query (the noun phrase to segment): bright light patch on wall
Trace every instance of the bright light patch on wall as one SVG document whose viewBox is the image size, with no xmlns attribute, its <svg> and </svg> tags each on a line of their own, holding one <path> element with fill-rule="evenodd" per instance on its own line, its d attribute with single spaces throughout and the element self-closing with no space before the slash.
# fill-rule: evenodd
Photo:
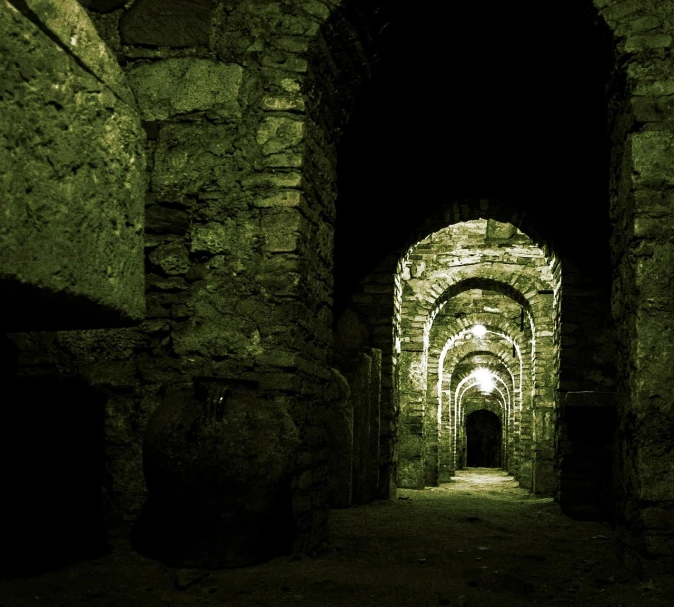
<svg viewBox="0 0 674 607">
<path fill-rule="evenodd" d="M 475 378 L 480 392 L 484 394 L 490 394 L 495 388 L 494 374 L 486 368 L 476 368 L 470 375 Z"/>
<path fill-rule="evenodd" d="M 487 332 L 487 328 L 482 325 L 478 324 L 471 328 L 471 331 L 475 337 L 479 338 L 483 338 L 485 336 Z"/>
<path fill-rule="evenodd" d="M 499 313 L 499 308 L 491 307 L 487 306 L 483 306 L 483 310 L 486 312 L 495 313 Z"/>
</svg>

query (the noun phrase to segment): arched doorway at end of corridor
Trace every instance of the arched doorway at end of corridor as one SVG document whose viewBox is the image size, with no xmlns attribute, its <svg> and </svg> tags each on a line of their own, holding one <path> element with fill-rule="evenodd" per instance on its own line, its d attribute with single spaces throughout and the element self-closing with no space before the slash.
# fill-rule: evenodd
<svg viewBox="0 0 674 607">
<path fill-rule="evenodd" d="M 502 464 L 502 426 L 499 417 L 491 411 L 485 409 L 481 409 L 472 412 L 466 416 L 465 423 L 466 445 L 466 467 L 479 467 L 500 468 Z"/>
</svg>

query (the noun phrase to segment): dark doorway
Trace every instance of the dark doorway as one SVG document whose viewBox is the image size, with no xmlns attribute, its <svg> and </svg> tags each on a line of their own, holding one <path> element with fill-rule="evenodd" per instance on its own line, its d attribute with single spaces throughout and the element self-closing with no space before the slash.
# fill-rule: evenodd
<svg viewBox="0 0 674 607">
<path fill-rule="evenodd" d="M 467 463 L 467 467 L 490 467 L 494 468 L 501 467 L 502 437 L 502 429 L 500 420 L 496 414 L 487 410 L 477 410 L 466 416 Z"/>
<path fill-rule="evenodd" d="M 100 392 L 75 379 L 43 377 L 5 378 L 4 368 L 0 373 L 3 380 L 3 419 L 0 425 L 0 473 L 2 480 L 2 517 L 0 529 L 3 538 L 0 553 L 0 578 L 34 574 L 83 559 L 97 557 L 109 551 L 103 521 L 101 494 L 104 472 L 103 418 L 105 398 Z M 0 352 L 0 360 L 7 361 L 11 353 Z"/>
</svg>

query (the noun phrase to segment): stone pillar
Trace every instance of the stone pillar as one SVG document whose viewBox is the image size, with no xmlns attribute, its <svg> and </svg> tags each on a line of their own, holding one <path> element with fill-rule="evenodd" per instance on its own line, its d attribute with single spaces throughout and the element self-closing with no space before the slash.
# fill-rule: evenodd
<svg viewBox="0 0 674 607">
<path fill-rule="evenodd" d="M 398 427 L 399 397 L 396 380 L 394 380 L 396 366 L 392 354 L 382 354 L 382 388 L 380 408 L 380 427 L 378 499 L 395 499 L 397 495 L 397 452 L 396 443 L 398 438 L 397 431 Z"/>
<path fill-rule="evenodd" d="M 368 427 L 369 431 L 368 450 L 365 474 L 367 503 L 377 498 L 380 472 L 379 468 L 380 458 L 380 427 L 382 380 L 382 352 L 378 349 L 368 348 L 367 351 L 372 361 L 371 374 Z"/>
<path fill-rule="evenodd" d="M 554 444 L 553 439 L 554 417 L 554 407 L 541 407 L 535 408 L 534 415 L 535 439 L 533 457 L 533 480 L 532 491 L 537 495 L 553 497 L 555 492 L 556 482 L 554 468 Z"/>
<path fill-rule="evenodd" d="M 357 504 L 370 503 L 377 495 L 379 476 L 380 414 L 381 390 L 381 349 L 365 348 L 357 355 L 351 387 L 353 406 L 353 502 Z"/>
<path fill-rule="evenodd" d="M 332 476 L 329 481 L 329 506 L 336 508 L 345 508 L 352 505 L 353 443 L 353 418 L 354 414 L 349 385 L 346 379 L 336 370 L 332 369 L 334 379 L 332 392 L 329 399 L 327 421 L 329 433 L 333 440 L 332 448 L 333 462 L 333 469 Z"/>
<path fill-rule="evenodd" d="M 616 444 L 616 525 L 625 563 L 633 571 L 647 575 L 671 572 L 674 565 L 674 452 L 673 444 L 674 412 L 671 404 L 674 398 L 674 300 L 672 293 L 674 270 L 672 239 L 674 232 L 674 177 L 672 119 L 674 115 L 667 86 L 671 79 L 671 26 L 658 5 L 653 5 L 649 28 L 643 29 L 643 19 L 633 19 L 633 13 L 614 9 L 613 5 L 593 0 L 613 31 L 617 49 L 613 72 L 611 113 L 612 172 L 610 190 L 612 233 L 611 249 L 613 266 L 612 309 L 616 327 L 618 375 L 617 392 L 618 430 Z"/>
<path fill-rule="evenodd" d="M 357 504 L 367 503 L 366 496 L 367 461 L 369 454 L 369 426 L 372 372 L 372 358 L 366 352 L 361 352 L 356 355 L 356 360 L 351 385 L 351 391 L 353 406 L 353 502 Z"/>
<path fill-rule="evenodd" d="M 439 482 L 439 452 L 438 448 L 439 436 L 439 430 L 437 417 L 438 409 L 437 399 L 430 399 L 426 404 L 424 415 L 424 482 L 425 486 L 438 486 Z"/>
<path fill-rule="evenodd" d="M 671 405 L 674 395 L 674 303 L 671 284 L 674 279 L 674 257 L 671 242 L 674 220 L 671 210 L 674 198 L 671 194 L 649 193 L 634 194 L 638 211 L 634 221 L 634 240 L 623 264 L 615 293 L 614 309 L 625 315 L 621 320 L 618 407 L 620 421 L 617 443 L 617 457 L 620 477 L 617 495 L 619 514 L 616 520 L 626 566 L 645 574 L 671 572 L 674 562 L 674 449 L 673 444 L 674 412 Z M 667 182 L 671 185 L 674 181 L 667 167 L 671 166 L 672 135 L 663 133 L 633 134 L 634 171 L 643 180 L 645 176 L 667 171 Z"/>
<path fill-rule="evenodd" d="M 458 428 L 456 441 L 457 443 L 457 461 L 456 465 L 457 469 L 464 469 L 466 466 L 466 451 L 467 447 L 466 443 L 465 422 L 465 418 Z"/>
<path fill-rule="evenodd" d="M 447 407 L 445 405 L 443 408 L 441 423 L 438 433 L 438 482 L 443 483 L 450 482 L 454 472 L 453 467 L 452 456 L 450 448 L 450 440 L 451 432 L 449 428 L 449 419 L 446 411 Z"/>
<path fill-rule="evenodd" d="M 531 401 L 534 399 L 528 397 L 529 403 L 522 410 L 521 420 L 520 445 L 520 459 L 517 478 L 521 487 L 530 490 L 533 488 L 533 457 L 532 442 L 533 419 L 532 406 Z"/>
<path fill-rule="evenodd" d="M 532 299 L 532 307 L 536 321 L 535 364 L 534 378 L 533 439 L 533 482 L 532 491 L 537 495 L 553 497 L 555 493 L 556 481 L 554 463 L 555 391 L 559 382 L 555 372 L 553 317 L 552 293 L 536 294 Z"/>
<path fill-rule="evenodd" d="M 401 415 L 399 449 L 398 478 L 398 486 L 406 488 L 414 488 L 419 489 L 425 487 L 424 454 L 424 420 L 425 396 L 425 381 L 422 370 L 423 360 L 422 352 L 406 350 L 400 354 L 400 377 Z"/>
</svg>

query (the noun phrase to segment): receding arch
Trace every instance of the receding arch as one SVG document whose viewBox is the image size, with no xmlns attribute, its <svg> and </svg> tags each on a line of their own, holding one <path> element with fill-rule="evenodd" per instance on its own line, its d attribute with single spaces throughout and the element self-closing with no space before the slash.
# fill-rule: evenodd
<svg viewBox="0 0 674 607">
<path fill-rule="evenodd" d="M 423 427 L 431 442 L 442 433 L 433 426 L 435 419 L 442 420 L 442 380 L 437 382 L 438 388 L 434 389 L 435 380 L 428 372 L 431 354 L 434 362 L 438 352 L 431 342 L 438 342 L 432 330 L 439 316 L 447 304 L 462 293 L 473 290 L 498 293 L 521 307 L 522 319 L 527 318 L 530 330 L 529 342 L 532 371 L 532 399 L 538 380 L 549 385 L 548 376 L 536 373 L 536 348 L 554 347 L 553 335 L 555 311 L 559 300 L 559 265 L 553 254 L 550 259 L 525 236 L 509 228 L 511 236 L 517 234 L 528 257 L 523 264 L 504 247 L 496 250 L 489 238 L 489 223 L 483 222 L 448 227 L 437 236 L 433 234 L 408 251 L 401 263 L 400 312 L 400 368 L 405 384 L 400 392 L 402 410 L 412 403 L 413 416 L 421 416 L 425 421 Z M 493 316 L 470 313 L 448 324 L 458 327 L 452 337 L 446 341 L 438 357 L 438 376 L 442 377 L 445 353 L 474 323 L 493 324 Z M 508 337 L 522 364 L 521 326 L 519 331 L 510 330 Z M 428 472 L 435 467 L 435 453 L 431 448 L 428 465 L 423 464 L 426 482 L 434 477 Z M 463 251 L 470 248 L 475 241 L 475 253 Z M 488 258 L 480 257 L 480 251 L 488 251 Z M 446 254 L 440 247 L 447 242 Z M 539 371 L 548 366 L 539 364 Z M 527 263 L 532 258 L 537 263 Z"/>
</svg>

